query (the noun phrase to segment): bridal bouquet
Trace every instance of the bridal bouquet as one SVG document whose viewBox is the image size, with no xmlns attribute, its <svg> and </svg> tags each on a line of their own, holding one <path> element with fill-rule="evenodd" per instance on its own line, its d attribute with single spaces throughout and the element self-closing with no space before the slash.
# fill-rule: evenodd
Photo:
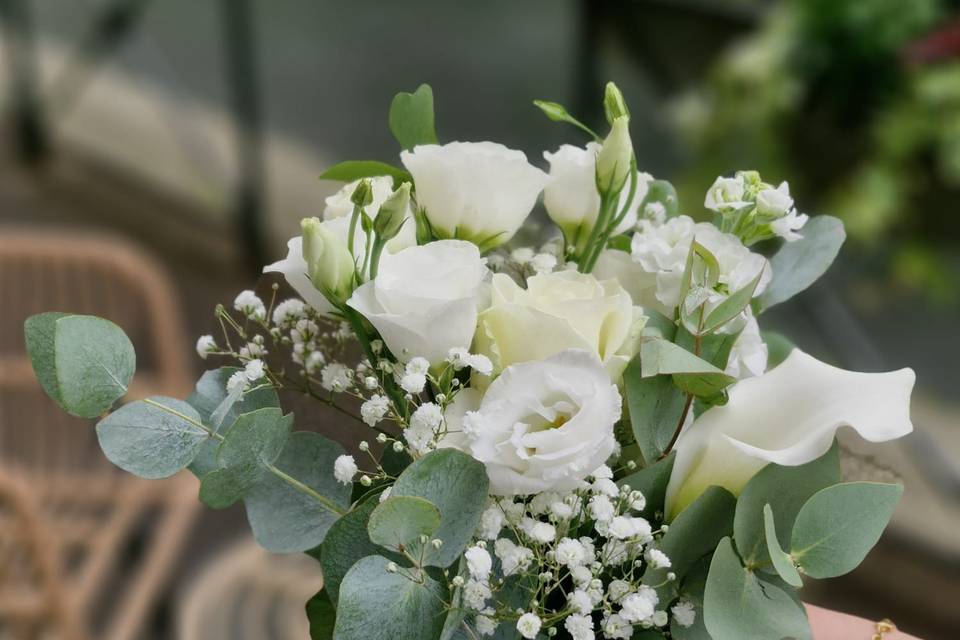
<svg viewBox="0 0 960 640">
<path fill-rule="evenodd" d="M 70 414 L 96 419 L 100 447 L 115 465 L 144 478 L 164 478 L 187 468 L 200 479 L 199 499 L 215 509 L 243 501 L 256 540 L 272 552 L 308 552 L 322 567 L 325 587 L 306 606 L 313 639 L 426 640 L 517 638 L 732 640 L 811 637 L 797 590 L 806 579 L 830 578 L 853 570 L 878 540 L 902 491 L 900 485 L 842 481 L 835 432 L 846 425 L 873 443 L 909 434 L 912 370 L 873 374 L 839 370 L 758 329 L 761 313 L 805 289 L 827 269 L 845 238 L 838 219 L 798 214 L 786 183 L 773 185 L 751 170 L 716 179 L 705 195 L 706 223 L 683 214 L 672 185 L 638 171 L 629 132 L 630 116 L 619 90 L 610 83 L 603 98 L 610 132 L 601 137 L 556 103 L 536 102 L 550 119 L 572 124 L 590 139 L 584 146 L 565 145 L 545 155 L 548 173 L 530 163 L 523 153 L 492 142 L 438 144 L 430 87 L 396 96 L 388 116 L 403 168 L 374 161 L 344 161 L 321 176 L 347 183 L 288 245 L 288 257 L 264 270 L 281 273 L 299 296 L 286 299 L 245 291 L 214 313 L 222 335 L 199 338 L 198 355 L 224 361 L 201 377 L 190 398 L 149 397 L 113 407 L 127 392 L 136 364 L 131 343 L 118 327 L 103 319 L 66 313 L 34 315 L 25 325 L 28 351 L 42 388 Z M 311 418 L 284 413 L 277 398 L 281 388 L 306 394 L 337 411 L 357 429 L 359 445 L 353 454 L 317 432 L 294 429 Z M 513 242 L 541 197 L 552 226 L 531 246 Z M 532 222 L 521 236 L 537 238 Z"/>
</svg>

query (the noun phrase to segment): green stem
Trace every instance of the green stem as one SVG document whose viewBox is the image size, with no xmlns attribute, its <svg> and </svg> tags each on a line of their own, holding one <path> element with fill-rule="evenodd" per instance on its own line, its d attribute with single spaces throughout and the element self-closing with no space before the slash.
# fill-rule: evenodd
<svg viewBox="0 0 960 640">
<path fill-rule="evenodd" d="M 347 240 L 348 250 L 352 257 L 354 254 L 354 245 L 355 233 L 361 212 L 361 207 L 358 205 L 354 205 L 349 226 L 349 232 Z"/>
</svg>

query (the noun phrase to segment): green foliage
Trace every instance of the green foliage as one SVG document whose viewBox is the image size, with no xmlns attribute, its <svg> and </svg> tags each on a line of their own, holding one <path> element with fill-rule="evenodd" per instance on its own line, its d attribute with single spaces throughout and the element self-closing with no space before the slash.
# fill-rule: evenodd
<svg viewBox="0 0 960 640">
<path fill-rule="evenodd" d="M 762 269 L 753 280 L 743 287 L 729 295 L 708 314 L 701 328 L 700 334 L 711 333 L 739 315 L 750 303 L 763 274 Z"/>
<path fill-rule="evenodd" d="M 640 516 L 652 521 L 656 513 L 664 513 L 665 495 L 675 458 L 675 452 L 671 452 L 668 456 L 622 479 L 621 484 L 627 484 L 634 489 L 641 491 L 645 498 L 646 505 Z"/>
<path fill-rule="evenodd" d="M 220 467 L 230 467 L 250 463 L 263 466 L 273 463 L 280 455 L 292 430 L 293 424 L 293 414 L 284 416 L 281 409 L 273 407 L 266 407 L 240 415 L 233 425 L 226 433 L 218 449 L 217 460 Z"/>
<path fill-rule="evenodd" d="M 654 461 L 658 460 L 669 443 L 680 422 L 686 402 L 686 395 L 674 384 L 671 376 L 661 375 L 650 377 L 643 377 L 640 359 L 635 358 L 624 372 L 624 388 L 631 425 L 633 433 L 644 459 L 648 465 Z"/>
<path fill-rule="evenodd" d="M 136 358 L 132 344 L 123 331 L 110 321 L 92 316 L 74 315 L 54 312 L 36 315 L 27 319 L 24 325 L 26 348 L 36 375 L 44 391 L 68 414 L 83 418 L 96 418 L 110 409 L 114 403 L 125 395 L 135 370 Z"/>
<path fill-rule="evenodd" d="M 782 363 L 797 346 L 788 338 L 780 333 L 769 331 L 761 331 L 762 338 L 768 349 L 768 359 L 767 370 L 771 369 Z"/>
<path fill-rule="evenodd" d="M 539 108 L 552 121 L 570 124 L 580 129 L 592 137 L 594 141 L 601 142 L 602 140 L 593 130 L 571 115 L 563 105 L 555 102 L 540 100 L 534 100 L 533 104 Z"/>
<path fill-rule="evenodd" d="M 757 299 L 755 303 L 757 312 L 764 311 L 791 298 L 809 287 L 824 274 L 837 256 L 846 236 L 842 222 L 835 217 L 822 215 L 810 219 L 802 230 L 803 238 L 784 244 L 771 260 L 772 279 L 766 289 Z"/>
<path fill-rule="evenodd" d="M 143 478 L 154 479 L 168 477 L 183 469 L 194 459 L 203 443 L 209 438 L 209 432 L 202 427 L 199 414 L 188 404 L 180 400 L 157 396 L 125 405 L 98 423 L 96 429 L 100 446 L 109 460 L 122 469 Z"/>
<path fill-rule="evenodd" d="M 426 499 L 439 509 L 441 516 L 440 526 L 434 535 L 443 541 L 440 550 L 429 547 L 425 553 L 424 564 L 430 566 L 447 567 L 459 558 L 474 533 L 485 505 L 489 483 L 485 467 L 467 454 L 451 449 L 439 449 L 414 462 L 400 475 L 391 492 L 391 497 L 414 496 Z"/>
<path fill-rule="evenodd" d="M 255 484 L 263 479 L 264 471 L 262 467 L 255 462 L 248 462 L 227 467 L 215 469 L 205 474 L 201 480 L 199 495 L 200 500 L 209 507 L 215 509 L 222 509 L 230 506 L 243 498 Z"/>
<path fill-rule="evenodd" d="M 441 518 L 440 511 L 429 500 L 411 496 L 390 497 L 376 507 L 370 515 L 368 526 L 369 539 L 374 543 L 395 551 L 400 551 L 419 545 L 419 536 L 432 536 L 440 526 Z"/>
<path fill-rule="evenodd" d="M 368 499 L 356 506 L 333 524 L 321 546 L 310 550 L 309 554 L 319 561 L 323 571 L 325 587 L 335 605 L 338 601 L 340 584 L 350 567 L 363 557 L 382 553 L 382 549 L 370 540 L 367 526 L 371 512 L 377 505 L 377 499 Z"/>
<path fill-rule="evenodd" d="M 437 143 L 437 136 L 435 131 L 433 95 L 431 87 L 426 84 L 421 84 L 413 93 L 401 92 L 396 95 L 392 101 L 389 113 L 389 128 L 403 149 L 409 150 L 418 145 Z"/>
<path fill-rule="evenodd" d="M 854 569 L 877 542 L 890 519 L 902 492 L 902 485 L 865 482 L 855 482 L 835 485 L 821 490 L 812 496 L 799 511 L 793 528 L 791 542 L 791 555 L 805 574 L 815 578 L 829 578 L 845 574 Z"/>
<path fill-rule="evenodd" d="M 791 586 L 798 588 L 802 586 L 802 580 L 789 554 L 783 551 L 778 540 L 772 508 L 767 504 L 763 509 L 765 538 L 769 555 L 775 570 L 780 577 Z"/>
<path fill-rule="evenodd" d="M 712 640 L 705 627 L 703 611 L 704 594 L 711 558 L 707 556 L 696 562 L 688 572 L 686 577 L 682 579 L 678 594 L 694 605 L 695 617 L 694 623 L 689 627 L 684 627 L 676 623 L 675 619 L 671 617 L 670 629 L 673 640 Z"/>
<path fill-rule="evenodd" d="M 765 539 L 763 513 L 764 505 L 770 504 L 777 527 L 777 537 L 782 548 L 789 548 L 794 522 L 798 513 L 809 498 L 820 490 L 840 482 L 839 447 L 835 444 L 828 452 L 819 458 L 801 466 L 783 466 L 769 463 L 749 480 L 738 498 L 734 522 L 734 538 L 744 561 L 748 567 L 760 567 L 768 565 L 770 560 Z"/>
<path fill-rule="evenodd" d="M 310 640 L 332 640 L 334 631 L 336 611 L 326 590 L 322 589 L 306 603 L 306 613 L 309 623 Z"/>
<path fill-rule="evenodd" d="M 707 397 L 714 396 L 736 380 L 713 365 L 676 344 L 663 339 L 645 338 L 641 344 L 639 356 L 641 367 L 641 376 L 645 378 L 660 375 L 671 375 L 674 383 L 682 390 L 693 395 Z"/>
<path fill-rule="evenodd" d="M 364 178 L 370 178 L 382 176 L 391 176 L 395 188 L 404 182 L 412 182 L 412 177 L 408 171 L 380 161 L 343 161 L 325 170 L 318 178 L 324 180 L 331 180 L 349 183 Z"/>
<path fill-rule="evenodd" d="M 389 573 L 386 569 L 389 560 L 381 556 L 369 556 L 360 560 L 349 570 L 341 583 L 334 636 L 339 640 L 436 640 L 440 635 L 444 622 L 444 602 L 447 596 L 446 590 L 424 572 L 410 569 L 405 571 L 417 572 L 413 579 L 399 573 Z"/>
<path fill-rule="evenodd" d="M 645 212 L 647 206 L 654 203 L 658 203 L 663 206 L 667 218 L 675 217 L 678 213 L 679 202 L 676 190 L 672 184 L 665 180 L 654 180 L 649 183 L 647 192 L 638 209 L 641 213 Z"/>
<path fill-rule="evenodd" d="M 251 488 L 245 498 L 247 516 L 257 542 L 269 551 L 283 553 L 304 551 L 320 544 L 331 526 L 349 505 L 350 487 L 336 481 L 332 472 L 335 459 L 344 453 L 342 446 L 316 433 L 310 432 L 294 432 L 289 438 L 281 454 L 270 468 L 279 472 L 265 475 L 262 480 Z"/>
<path fill-rule="evenodd" d="M 704 620 L 706 628 L 713 640 L 769 640 L 773 638 L 793 638 L 797 640 L 809 640 L 811 635 L 806 615 L 801 605 L 788 593 L 773 583 L 760 578 L 753 572 L 743 567 L 729 538 L 724 538 L 717 547 L 710 566 L 704 597 Z"/>
<path fill-rule="evenodd" d="M 280 403 L 276 390 L 271 387 L 260 387 L 247 392 L 232 402 L 226 391 L 227 382 L 232 374 L 240 369 L 231 367 L 225 367 L 206 371 L 197 382 L 195 390 L 186 401 L 199 413 L 204 424 L 215 433 L 224 433 L 234 424 L 241 414 L 248 413 L 264 407 L 279 407 Z M 219 443 L 213 438 L 203 444 L 200 451 L 188 468 L 200 479 L 217 468 L 216 454 Z"/>
</svg>

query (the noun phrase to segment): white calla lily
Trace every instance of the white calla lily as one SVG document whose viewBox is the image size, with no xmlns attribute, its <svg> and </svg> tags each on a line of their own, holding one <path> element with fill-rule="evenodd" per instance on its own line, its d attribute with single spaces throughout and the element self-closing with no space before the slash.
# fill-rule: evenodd
<svg viewBox="0 0 960 640">
<path fill-rule="evenodd" d="M 763 375 L 738 382 L 730 388 L 728 404 L 707 410 L 683 431 L 676 445 L 676 457 L 666 495 L 667 515 L 672 519 L 711 485 L 721 486 L 737 494 L 754 474 L 769 462 L 787 466 L 803 465 L 824 454 L 830 447 L 839 428 L 849 426 L 870 442 L 888 441 L 909 434 L 913 428 L 910 418 L 910 398 L 916 375 L 911 369 L 882 373 L 863 373 L 843 370 L 824 363 L 799 350 L 794 350 L 782 364 Z"/>
</svg>

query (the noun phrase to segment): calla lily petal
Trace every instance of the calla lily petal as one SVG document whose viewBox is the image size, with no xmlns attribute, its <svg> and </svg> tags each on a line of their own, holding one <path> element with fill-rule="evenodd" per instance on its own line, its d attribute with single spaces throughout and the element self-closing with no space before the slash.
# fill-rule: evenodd
<svg viewBox="0 0 960 640">
<path fill-rule="evenodd" d="M 728 404 L 709 409 L 684 430 L 677 442 L 675 463 L 666 494 L 668 516 L 672 518 L 711 485 L 719 485 L 737 494 L 754 474 L 769 462 L 790 466 L 805 464 L 824 454 L 830 447 L 839 428 L 849 426 L 870 442 L 888 441 L 909 434 L 913 428 L 909 414 L 911 394 L 915 379 L 914 371 L 907 369 L 885 373 L 861 373 L 840 369 L 822 362 L 799 350 L 794 350 L 782 364 L 761 376 L 744 380 L 730 387 Z"/>
</svg>

